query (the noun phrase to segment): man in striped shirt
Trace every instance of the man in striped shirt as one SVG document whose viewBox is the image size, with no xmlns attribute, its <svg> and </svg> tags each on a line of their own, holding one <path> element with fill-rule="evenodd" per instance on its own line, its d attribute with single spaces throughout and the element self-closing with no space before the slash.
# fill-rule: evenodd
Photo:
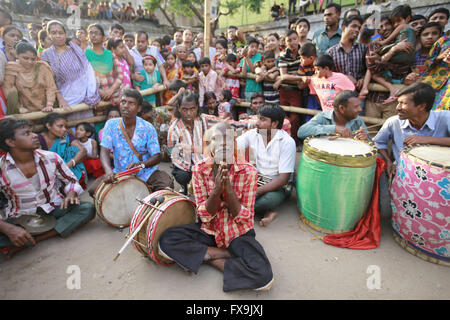
<svg viewBox="0 0 450 320">
<path fill-rule="evenodd" d="M 0 148 L 7 152 L 0 157 L 0 168 L 1 174 L 0 187 L 9 203 L 5 209 L 6 216 L 4 221 L 0 216 L 0 251 L 6 253 L 10 257 L 16 252 L 35 243 L 57 235 L 64 238 L 68 236 L 77 228 L 86 223 L 94 217 L 95 211 L 93 204 L 88 202 L 80 203 L 79 199 L 82 189 L 74 175 L 64 162 L 60 156 L 55 153 L 41 150 L 37 150 L 40 146 L 37 136 L 32 130 L 31 124 L 23 120 L 5 119 L 0 124 Z M 14 225 L 15 220 L 23 215 L 53 215 L 56 219 L 56 226 L 51 230 L 33 237 L 29 232 L 22 228 Z M 58 181 L 64 185 L 65 197 L 59 192 Z"/>
<path fill-rule="evenodd" d="M 203 159 L 203 135 L 207 127 L 207 120 L 199 113 L 199 109 L 197 96 L 194 92 L 188 91 L 178 97 L 178 105 L 174 112 L 175 120 L 171 125 L 168 132 L 167 143 L 171 157 L 173 166 L 172 174 L 177 182 L 183 187 L 183 193 L 187 195 L 187 186 L 192 177 L 192 167 L 197 163 Z"/>
<path fill-rule="evenodd" d="M 159 243 L 161 253 L 178 264 L 187 271 L 197 273 L 202 263 L 208 263 L 224 273 L 223 290 L 227 291 L 251 289 L 256 290 L 268 290 L 273 282 L 273 275 L 269 261 L 262 247 L 255 239 L 254 224 L 254 209 L 257 186 L 257 169 L 248 163 L 238 163 L 234 155 L 235 145 L 234 131 L 231 126 L 225 122 L 220 122 L 205 133 L 205 139 L 209 156 L 195 165 L 192 171 L 193 186 L 199 220 L 199 224 L 190 224 L 169 228 L 163 233 Z"/>
</svg>

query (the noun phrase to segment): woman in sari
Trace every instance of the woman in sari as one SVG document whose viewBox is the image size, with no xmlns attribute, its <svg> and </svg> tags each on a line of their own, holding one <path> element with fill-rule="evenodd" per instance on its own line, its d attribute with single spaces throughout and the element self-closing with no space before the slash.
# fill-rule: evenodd
<svg viewBox="0 0 450 320">
<path fill-rule="evenodd" d="M 450 89 L 448 77 L 450 70 L 449 66 L 450 60 L 450 38 L 444 34 L 432 47 L 425 63 L 426 70 L 422 81 L 431 85 L 436 91 L 436 98 L 434 102 L 432 110 L 450 110 Z"/>
<path fill-rule="evenodd" d="M 91 24 L 88 28 L 88 33 L 91 49 L 87 49 L 85 52 L 87 58 L 94 70 L 100 96 L 105 101 L 111 101 L 113 106 L 119 106 L 121 93 L 123 86 L 123 73 L 119 63 L 110 50 L 106 50 L 103 46 L 105 35 L 103 28 L 98 24 Z"/>
<path fill-rule="evenodd" d="M 178 78 L 179 69 L 176 66 L 176 55 L 172 52 L 171 52 L 167 55 L 165 63 L 165 68 L 167 80 L 171 82 L 171 83 Z M 173 96 L 169 89 L 163 92 L 163 101 L 164 105 L 167 105 L 167 103 L 172 97 Z"/>
<path fill-rule="evenodd" d="M 71 106 L 83 103 L 87 104 L 91 106 L 96 106 L 101 100 L 95 78 L 94 72 L 82 49 L 73 40 L 66 44 L 67 36 L 65 26 L 59 21 L 54 20 L 47 23 L 47 31 L 53 43 L 51 47 L 43 51 L 41 55 L 41 60 L 47 62 L 53 70 L 56 85 L 58 89 L 57 98 L 60 107 Z M 90 117 L 94 114 L 91 110 L 72 113 L 67 119 L 73 120 Z"/>
<path fill-rule="evenodd" d="M 43 150 L 51 151 L 57 153 L 64 161 L 80 182 L 80 184 L 85 190 L 86 186 L 86 170 L 83 164 L 87 154 L 86 150 L 74 136 L 67 131 L 67 119 L 63 114 L 51 113 L 42 119 L 43 128 L 43 132 L 37 135 Z"/>
<path fill-rule="evenodd" d="M 16 46 L 15 50 L 18 58 L 18 62 L 9 62 L 6 64 L 5 75 L 2 87 L 4 93 L 7 99 L 7 115 L 11 114 L 26 113 L 35 111 L 52 112 L 54 103 L 56 99 L 57 88 L 53 76 L 53 72 L 47 63 L 42 61 L 37 61 L 37 53 L 35 48 L 27 42 L 19 42 Z"/>
<path fill-rule="evenodd" d="M 15 26 L 11 25 L 4 28 L 1 34 L 1 37 L 3 40 L 4 47 L 0 50 L 2 50 L 6 57 L 6 61 L 8 62 L 12 61 L 16 61 L 17 57 L 16 55 L 15 48 L 16 44 L 21 40 L 22 40 L 23 36 L 22 32 Z"/>
</svg>

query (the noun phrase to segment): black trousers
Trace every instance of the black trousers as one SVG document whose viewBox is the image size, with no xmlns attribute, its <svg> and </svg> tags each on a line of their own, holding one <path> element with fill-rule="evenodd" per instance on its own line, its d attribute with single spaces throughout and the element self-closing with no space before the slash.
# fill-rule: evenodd
<svg viewBox="0 0 450 320">
<path fill-rule="evenodd" d="M 183 186 L 185 192 L 187 192 L 187 187 L 192 177 L 192 173 L 188 171 L 185 171 L 179 168 L 174 166 L 173 171 L 172 169 L 172 174 L 177 182 L 182 186 Z"/>
<path fill-rule="evenodd" d="M 227 248 L 232 257 L 226 260 L 224 269 L 223 290 L 226 292 L 236 290 L 256 289 L 265 286 L 273 279 L 273 275 L 270 263 L 265 253 L 263 248 L 255 238 L 255 233 L 253 229 L 245 234 L 233 240 Z M 201 230 L 201 223 L 178 226 L 167 229 L 162 235 L 159 243 L 161 250 L 183 268 L 193 272 L 197 274 L 209 246 L 217 247 L 214 236 L 208 234 Z"/>
</svg>

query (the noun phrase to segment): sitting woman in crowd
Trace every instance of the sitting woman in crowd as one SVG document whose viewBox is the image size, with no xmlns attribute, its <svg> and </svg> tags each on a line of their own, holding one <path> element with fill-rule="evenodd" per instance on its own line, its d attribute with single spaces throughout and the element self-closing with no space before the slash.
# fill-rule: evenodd
<svg viewBox="0 0 450 320">
<path fill-rule="evenodd" d="M 124 87 L 122 83 L 123 77 L 122 69 L 110 50 L 105 50 L 103 44 L 105 36 L 104 29 L 98 24 L 93 24 L 88 27 L 88 33 L 91 49 L 87 49 L 85 53 L 88 60 L 91 64 L 94 70 L 99 93 L 103 101 L 111 101 L 113 106 L 119 106 L 121 93 Z"/>
<path fill-rule="evenodd" d="M 32 112 L 37 111 L 52 112 L 56 98 L 57 88 L 53 76 L 53 72 L 47 63 L 42 61 L 37 61 L 37 53 L 34 47 L 27 42 L 23 41 L 18 43 L 15 50 L 18 58 L 18 62 L 9 62 L 6 64 L 5 77 L 2 87 L 7 100 L 7 114 L 12 114 Z"/>
<path fill-rule="evenodd" d="M 43 51 L 41 55 L 41 60 L 47 62 L 53 70 L 56 84 L 58 88 L 57 99 L 60 107 L 73 106 L 78 104 L 85 103 L 91 106 L 95 106 L 101 101 L 96 82 L 94 72 L 82 49 L 78 45 L 71 41 L 67 44 L 67 34 L 65 26 L 60 21 L 52 20 L 47 25 L 47 31 L 52 41 L 53 45 L 49 48 Z M 67 119 L 74 119 L 87 118 L 93 115 L 92 110 L 78 112 L 72 113 Z"/>
<path fill-rule="evenodd" d="M 86 187 L 86 170 L 83 164 L 83 162 L 87 154 L 86 150 L 67 129 L 67 119 L 63 114 L 51 113 L 42 119 L 43 129 L 42 133 L 38 134 L 38 138 L 41 145 L 41 149 L 54 152 L 59 155 L 74 174 L 79 181 L 84 190 Z"/>
<path fill-rule="evenodd" d="M 172 84 L 179 76 L 179 71 L 177 67 L 176 66 L 176 56 L 173 52 L 169 52 L 166 58 L 165 64 L 165 68 L 167 80 L 169 80 Z M 163 103 L 165 106 L 169 102 L 173 95 L 172 94 L 170 90 L 169 89 L 164 92 L 163 97 Z"/>
<path fill-rule="evenodd" d="M 16 61 L 17 57 L 16 55 L 15 48 L 16 45 L 21 39 L 22 41 L 23 35 L 22 33 L 16 26 L 10 25 L 6 27 L 2 31 L 1 35 L 1 39 L 3 39 L 3 46 L 2 50 L 6 57 L 6 61 L 8 62 L 12 61 Z"/>
<path fill-rule="evenodd" d="M 420 43 L 420 47 L 417 51 L 415 60 L 413 64 L 413 71 L 418 74 L 422 74 L 426 71 L 425 63 L 431 48 L 434 44 L 440 37 L 442 33 L 442 28 L 440 24 L 436 22 L 428 23 L 421 28 L 418 33 L 418 39 Z M 409 75 L 406 79 L 409 79 Z"/>
<path fill-rule="evenodd" d="M 83 122 L 76 125 L 75 129 L 76 129 L 75 133 L 77 140 L 86 150 L 86 157 L 83 163 L 85 167 L 88 174 L 93 176 L 97 178 L 105 174 L 100 162 L 99 155 L 99 149 L 98 144 L 96 140 L 92 138 L 95 132 L 94 127 L 87 122 Z"/>
<path fill-rule="evenodd" d="M 52 44 L 52 42 L 46 30 L 40 30 L 38 34 L 38 38 L 39 44 L 37 52 L 38 54 L 39 59 L 40 59 L 41 53 L 46 49 L 50 48 L 50 47 Z"/>
<path fill-rule="evenodd" d="M 198 63 L 197 57 L 194 51 L 192 50 L 189 51 L 189 52 L 186 60 L 190 61 L 194 64 L 194 68 L 198 70 L 200 69 L 200 67 Z M 182 67 L 181 65 L 177 68 L 181 69 Z"/>
</svg>

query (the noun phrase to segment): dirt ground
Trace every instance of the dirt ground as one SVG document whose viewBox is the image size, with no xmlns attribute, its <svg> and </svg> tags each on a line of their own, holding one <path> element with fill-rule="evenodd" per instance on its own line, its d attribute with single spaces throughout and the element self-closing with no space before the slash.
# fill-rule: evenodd
<svg viewBox="0 0 450 320">
<path fill-rule="evenodd" d="M 25 299 L 61 299 L 65 300 L 78 299 L 134 299 L 245 300 L 260 299 L 264 300 L 343 299 L 428 299 L 433 300 L 450 299 L 450 268 L 425 261 L 407 252 L 396 243 L 392 235 L 388 202 L 385 194 L 382 198 L 381 242 L 379 248 L 372 250 L 348 250 L 327 245 L 320 240 L 315 240 L 311 233 L 300 228 L 296 200 L 293 196 L 280 207 L 278 217 L 267 229 L 255 224 L 256 239 L 262 244 L 272 265 L 275 281 L 270 291 L 264 292 L 243 291 L 226 293 L 222 290 L 223 275 L 208 265 L 202 265 L 198 274 L 189 276 L 177 266 L 163 267 L 140 255 L 131 244 L 116 262 L 112 260 L 126 240 L 127 229 L 121 231 L 109 226 L 97 217 L 87 225 L 66 239 L 58 238 L 49 239 L 19 253 L 11 261 L 0 260 L 0 300 Z M 161 168 L 169 171 L 169 163 L 162 163 Z M 79 272 L 81 282 L 75 282 L 74 277 Z M 87 194 L 83 194 L 82 200 L 90 200 Z"/>
</svg>

